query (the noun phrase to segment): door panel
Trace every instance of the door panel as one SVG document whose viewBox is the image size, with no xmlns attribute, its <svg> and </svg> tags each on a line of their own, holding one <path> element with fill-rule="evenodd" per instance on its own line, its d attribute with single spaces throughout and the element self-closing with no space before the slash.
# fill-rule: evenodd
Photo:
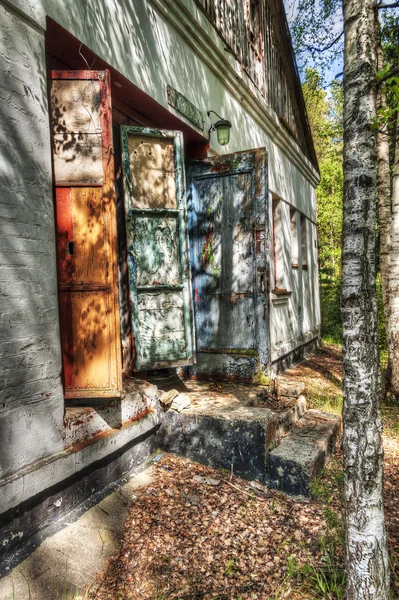
<svg viewBox="0 0 399 600">
<path fill-rule="evenodd" d="M 241 379 L 253 379 L 259 371 L 267 372 L 269 362 L 268 299 L 266 260 L 268 239 L 267 216 L 267 171 L 266 154 L 263 149 L 191 162 L 188 166 L 191 255 L 195 305 L 195 321 L 198 362 L 194 372 L 200 375 L 212 375 Z M 221 355 L 216 361 L 215 354 Z"/>
<path fill-rule="evenodd" d="M 167 215 L 144 215 L 135 220 L 134 234 L 135 246 L 135 253 L 137 261 L 137 286 L 181 285 L 181 279 L 179 253 L 178 223 L 175 216 L 171 217 Z"/>
<path fill-rule="evenodd" d="M 131 180 L 131 196 L 135 199 L 134 208 L 145 208 L 176 209 L 177 205 L 173 139 L 156 136 L 140 135 L 128 135 L 128 146 Z"/>
<path fill-rule="evenodd" d="M 107 237 L 106 209 L 103 203 L 102 188 L 76 188 L 71 191 L 71 203 L 73 216 L 75 269 L 74 278 L 76 283 L 105 284 L 108 279 L 107 266 L 107 252 L 106 241 Z"/>
<path fill-rule="evenodd" d="M 184 182 L 184 167 L 182 161 L 182 133 L 122 126 L 121 131 L 123 161 L 125 180 L 125 201 L 128 265 L 135 353 L 135 370 L 193 363 L 193 330 L 187 228 L 187 217 Z"/>
<path fill-rule="evenodd" d="M 156 294 L 139 293 L 138 298 L 138 322 L 140 334 L 140 350 L 143 363 L 160 362 L 167 360 L 171 357 L 175 360 L 184 360 L 186 356 L 186 344 L 183 301 L 181 293 L 167 292 L 160 292 Z"/>
<path fill-rule="evenodd" d="M 120 396 L 122 386 L 121 377 L 120 337 L 116 251 L 116 234 L 113 156 L 110 126 L 110 84 L 108 72 L 86 71 L 53 71 L 50 96 L 53 134 L 52 138 L 55 182 L 60 321 L 63 352 L 63 367 L 65 396 L 69 398 Z"/>
<path fill-rule="evenodd" d="M 253 306 L 254 298 L 253 290 L 255 269 L 253 247 L 251 173 L 244 173 L 237 175 L 223 176 L 201 181 L 199 199 L 201 214 L 198 231 L 198 243 L 201 250 L 201 295 L 198 309 L 200 314 L 197 342 L 201 351 L 207 348 L 256 348 L 255 323 Z"/>
<path fill-rule="evenodd" d="M 100 291 L 90 294 L 83 292 L 70 290 L 60 294 L 60 302 L 61 326 L 64 333 L 64 359 L 65 383 L 66 389 L 77 390 L 98 390 L 101 396 L 101 390 L 117 385 L 115 379 L 111 381 L 112 373 L 109 362 L 111 358 L 109 348 L 115 345 L 115 341 L 112 337 L 112 333 L 107 316 L 110 310 L 108 292 Z"/>
<path fill-rule="evenodd" d="M 98 72 L 72 71 L 53 71 L 50 96 L 51 108 L 51 116 L 53 135 L 53 156 L 55 180 L 56 185 L 72 185 L 77 184 L 100 185 L 104 183 L 102 136 L 102 118 L 101 111 L 104 107 L 104 100 L 101 96 L 104 90 L 104 81 L 98 78 Z"/>
</svg>

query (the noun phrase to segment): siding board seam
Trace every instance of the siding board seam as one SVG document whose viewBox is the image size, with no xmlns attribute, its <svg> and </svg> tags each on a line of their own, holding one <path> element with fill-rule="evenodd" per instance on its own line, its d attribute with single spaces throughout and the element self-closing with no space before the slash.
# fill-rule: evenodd
<svg viewBox="0 0 399 600">
<path fill-rule="evenodd" d="M 11 12 L 16 16 L 23 20 L 25 24 L 28 24 L 39 32 L 43 34 L 45 33 L 46 29 L 43 25 L 31 17 L 20 8 L 14 4 L 11 0 L 0 0 L 0 4 Z"/>
</svg>

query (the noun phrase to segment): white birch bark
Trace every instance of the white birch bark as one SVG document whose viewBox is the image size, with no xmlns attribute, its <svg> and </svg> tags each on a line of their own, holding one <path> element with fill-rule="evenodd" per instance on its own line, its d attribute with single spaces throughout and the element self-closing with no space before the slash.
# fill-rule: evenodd
<svg viewBox="0 0 399 600">
<path fill-rule="evenodd" d="M 388 351 L 391 358 L 390 365 L 390 390 L 397 400 L 399 400 L 399 113 L 396 121 L 395 150 L 392 178 L 392 211 L 391 234 L 390 266 L 389 279 L 389 296 L 390 306 L 388 336 Z"/>
<path fill-rule="evenodd" d="M 343 323 L 344 377 L 343 437 L 346 525 L 347 600 L 389 600 L 389 575 L 382 495 L 382 474 L 383 458 L 380 410 L 380 384 L 377 333 L 377 310 L 375 280 L 376 270 L 376 151 L 375 136 L 371 135 L 370 124 L 376 112 L 375 81 L 376 68 L 374 0 L 344 0 L 345 53 L 344 58 L 344 195 L 343 260 L 341 310 Z"/>
</svg>

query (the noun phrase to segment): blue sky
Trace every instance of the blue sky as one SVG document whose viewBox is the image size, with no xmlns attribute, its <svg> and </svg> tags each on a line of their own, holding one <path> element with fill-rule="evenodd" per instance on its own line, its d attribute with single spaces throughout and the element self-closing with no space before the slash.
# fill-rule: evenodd
<svg viewBox="0 0 399 600">
<path fill-rule="evenodd" d="M 324 70 L 324 78 L 327 85 L 335 78 L 337 74 L 342 73 L 343 69 L 343 56 L 342 53 L 338 56 L 333 58 L 330 53 L 324 55 L 326 62 Z M 288 22 L 290 26 L 295 19 L 298 11 L 298 4 L 300 0 L 284 0 L 284 3 L 287 15 Z M 340 11 L 337 12 L 331 25 L 331 29 L 334 37 L 338 35 L 342 29 L 342 16 Z M 298 66 L 301 69 L 306 62 L 308 62 L 309 66 L 320 66 L 312 61 L 311 55 L 305 52 L 304 54 L 297 53 L 296 58 Z M 322 11 L 321 5 L 323 0 L 315 0 L 315 11 Z M 321 41 L 321 45 L 325 42 Z M 309 13 L 309 18 L 312 16 Z"/>
</svg>

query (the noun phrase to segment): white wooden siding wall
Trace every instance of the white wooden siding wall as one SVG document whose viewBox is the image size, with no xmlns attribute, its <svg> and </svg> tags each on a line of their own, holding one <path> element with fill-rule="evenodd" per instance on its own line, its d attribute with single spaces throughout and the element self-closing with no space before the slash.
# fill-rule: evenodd
<svg viewBox="0 0 399 600">
<path fill-rule="evenodd" d="M 320 322 L 319 286 L 317 274 L 317 249 L 316 244 L 317 236 L 316 225 L 306 218 L 307 258 L 308 269 L 302 271 L 304 293 L 303 324 L 303 335 L 309 334 L 314 328 L 316 323 Z"/>
<path fill-rule="evenodd" d="M 276 269 L 277 281 L 276 287 L 287 290 L 292 293 L 283 296 L 271 293 L 271 332 L 272 360 L 284 355 L 302 343 L 313 338 L 320 321 L 319 292 L 317 269 L 316 225 L 291 205 L 281 199 L 273 197 L 273 221 L 278 224 L 275 228 L 275 243 L 274 250 L 276 254 L 272 269 Z M 276 281 L 273 270 L 272 277 L 272 287 Z M 297 264 L 299 268 L 292 268 Z"/>
<path fill-rule="evenodd" d="M 275 272 L 274 277 L 273 288 L 285 289 L 285 256 L 284 258 L 285 250 L 284 245 L 285 241 L 284 230 L 284 213 L 283 202 L 277 198 L 273 198 L 273 235 L 274 257 L 274 266 Z"/>
</svg>

